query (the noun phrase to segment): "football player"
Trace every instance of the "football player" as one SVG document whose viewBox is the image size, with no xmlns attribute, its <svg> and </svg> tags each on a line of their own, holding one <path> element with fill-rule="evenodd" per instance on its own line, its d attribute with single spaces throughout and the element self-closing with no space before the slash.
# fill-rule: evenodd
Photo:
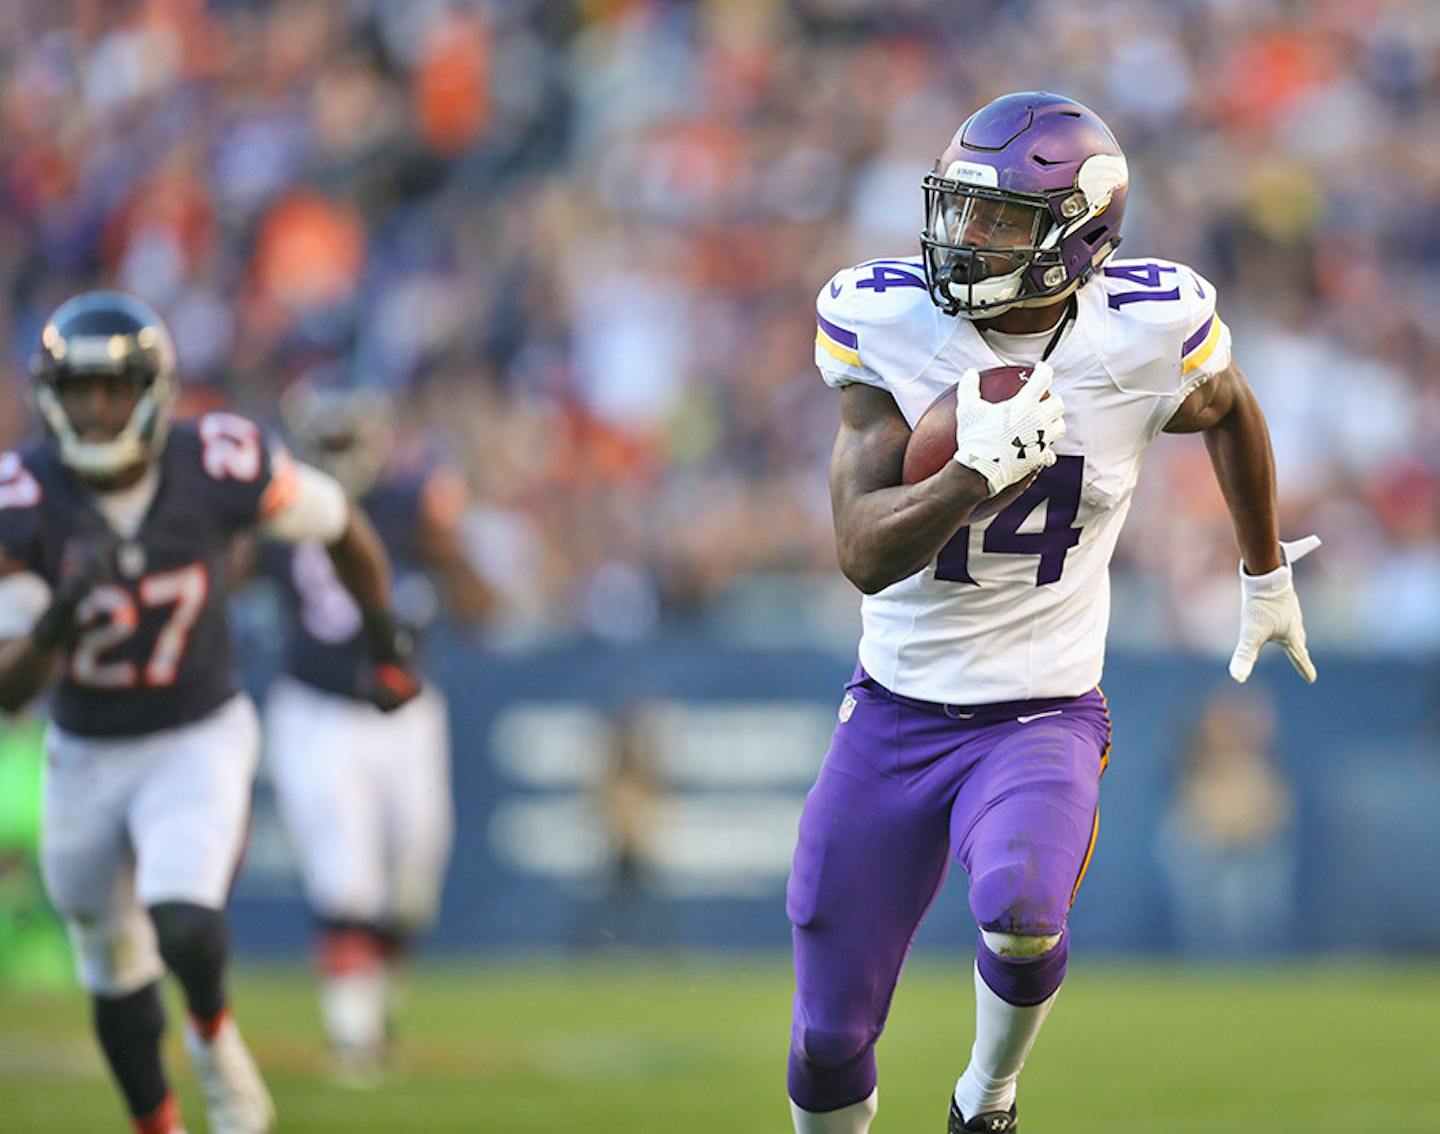
<svg viewBox="0 0 1440 1134">
<path fill-rule="evenodd" d="M 321 1013 L 339 1082 L 358 1087 L 373 1084 L 384 1067 L 397 963 L 436 913 L 452 832 L 449 735 L 445 702 L 433 686 L 393 715 L 378 712 L 368 695 L 363 615 L 319 543 L 270 544 L 261 547 L 260 566 L 279 585 L 290 609 L 292 630 L 283 675 L 272 685 L 266 700 L 266 759 L 284 818 L 298 852 L 307 899 L 317 926 Z M 476 620 L 488 610 L 492 596 L 462 552 L 455 528 L 466 499 L 462 480 L 446 468 L 391 469 L 390 406 L 374 391 L 324 388 L 298 383 L 282 399 L 282 420 L 298 454 L 334 475 L 377 530 L 394 563 L 396 611 L 408 628 L 419 629 L 434 618 L 440 605 L 462 620 Z"/>
<path fill-rule="evenodd" d="M 872 261 L 840 272 L 820 292 L 815 358 L 826 382 L 840 390 L 842 420 L 830 470 L 839 564 L 865 596 L 858 668 L 845 693 L 832 745 L 804 808 L 787 894 L 796 980 L 788 1084 L 794 1127 L 801 1134 L 866 1132 L 877 1107 L 875 1047 L 908 946 L 953 860 L 968 873 L 970 908 L 978 923 L 974 1049 L 949 1101 L 949 1132 L 1016 1130 L 1016 1079 L 1066 974 L 1066 921 L 1098 834 L 1098 784 L 1109 754 L 1110 718 L 1099 688 L 1108 615 L 1108 567 L 1148 442 L 1162 432 L 1202 432 L 1239 542 L 1243 616 L 1230 674 L 1244 682 L 1264 641 L 1278 641 L 1306 681 L 1314 681 L 1291 566 L 1319 540 L 1279 541 L 1273 463 L 1264 416 L 1231 353 L 1230 333 L 1216 310 L 1216 288 L 1188 266 L 1154 258 L 1114 260 L 1128 187 L 1125 156 L 1101 118 L 1075 101 L 1040 91 L 999 97 L 966 120 L 923 182 L 925 219 L 920 255 Z M 925 481 L 902 485 L 902 461 L 910 430 L 935 397 L 958 385 L 955 459 Z M 1033 374 L 1014 398 L 993 404 L 979 398 L 977 371 L 1023 363 Z M 979 503 L 1028 480 L 1017 498 L 989 519 L 967 522 Z"/>
<path fill-rule="evenodd" d="M 0 706 L 15 712 L 56 681 L 48 743 L 41 866 L 52 902 L 68 921 L 82 983 L 92 995 L 95 1033 L 139 1132 L 159 1134 L 180 1130 L 180 1115 L 160 1060 L 164 1015 L 158 981 L 167 968 L 183 988 L 189 1019 L 184 1038 L 206 1100 L 211 1132 L 256 1134 L 273 1128 L 272 1102 L 227 1007 L 225 976 L 228 935 L 223 909 L 245 844 L 251 784 L 260 752 L 258 717 L 232 673 L 225 604 L 231 537 L 255 526 L 278 539 L 320 541 L 363 613 L 369 691 L 376 705 L 394 711 L 418 693 L 405 638 L 391 615 L 388 561 L 370 525 L 331 476 L 294 462 L 245 418 L 222 412 L 171 425 L 174 359 L 170 334 L 154 311 L 133 296 L 97 290 L 66 301 L 46 322 L 32 366 L 35 397 L 47 437 L 0 460 Z"/>
</svg>

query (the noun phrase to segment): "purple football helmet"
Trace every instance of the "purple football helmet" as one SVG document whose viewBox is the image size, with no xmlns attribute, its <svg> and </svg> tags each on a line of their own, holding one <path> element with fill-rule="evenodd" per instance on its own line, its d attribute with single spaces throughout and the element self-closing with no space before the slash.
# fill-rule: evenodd
<svg viewBox="0 0 1440 1134">
<path fill-rule="evenodd" d="M 1046 92 L 1018 92 L 995 99 L 966 119 L 923 183 L 926 203 L 926 226 L 920 237 L 928 286 L 934 302 L 948 314 L 983 320 L 1015 307 L 1054 303 L 1086 281 L 1118 245 L 1128 183 L 1127 165 L 1117 141 L 1098 115 L 1072 99 Z"/>
</svg>

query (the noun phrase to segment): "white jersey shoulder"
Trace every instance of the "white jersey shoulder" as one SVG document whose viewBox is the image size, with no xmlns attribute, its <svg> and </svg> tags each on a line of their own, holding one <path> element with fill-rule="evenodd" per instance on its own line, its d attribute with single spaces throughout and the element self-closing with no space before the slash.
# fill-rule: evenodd
<svg viewBox="0 0 1440 1134">
<path fill-rule="evenodd" d="M 1174 398 L 1177 406 L 1187 394 L 1230 364 L 1230 334 L 1216 311 L 1216 289 L 1208 280 L 1186 265 L 1155 258 L 1109 260 L 1089 287 L 1098 289 L 1105 299 L 1105 317 L 1100 322 L 1098 349 L 1116 383 L 1126 392 Z"/>
<path fill-rule="evenodd" d="M 838 387 L 858 383 L 886 388 L 892 383 L 913 378 L 925 369 L 949 332 L 954 320 L 943 315 L 930 299 L 920 256 L 870 260 L 836 273 L 820 291 L 817 300 L 816 364 L 827 384 Z"/>
</svg>

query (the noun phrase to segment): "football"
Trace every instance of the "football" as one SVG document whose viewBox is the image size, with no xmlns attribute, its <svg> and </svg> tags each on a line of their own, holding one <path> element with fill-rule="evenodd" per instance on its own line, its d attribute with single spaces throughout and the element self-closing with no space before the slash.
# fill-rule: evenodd
<svg viewBox="0 0 1440 1134">
<path fill-rule="evenodd" d="M 912 484 L 936 474 L 954 456 L 956 445 L 956 387 L 952 386 L 935 399 L 915 424 L 905 450 L 902 475 L 904 483 Z M 990 368 L 979 373 L 980 395 L 986 402 L 998 403 L 1016 395 L 1030 375 L 1032 367 L 1007 365 Z M 978 505 L 969 516 L 972 523 L 987 519 L 1000 511 L 1020 495 L 1032 480 L 1033 476 L 1009 487 Z"/>
</svg>

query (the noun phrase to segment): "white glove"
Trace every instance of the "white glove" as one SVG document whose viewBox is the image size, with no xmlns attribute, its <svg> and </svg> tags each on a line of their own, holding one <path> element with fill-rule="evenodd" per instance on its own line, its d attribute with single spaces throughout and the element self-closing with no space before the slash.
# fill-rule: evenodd
<svg viewBox="0 0 1440 1134">
<path fill-rule="evenodd" d="M 1043 360 L 1034 365 L 1031 375 L 1014 397 L 1000 403 L 985 402 L 980 395 L 978 370 L 967 368 L 957 385 L 955 461 L 981 474 L 989 484 L 991 496 L 1055 462 L 1054 442 L 1065 435 L 1064 404 L 1058 392 L 1041 401 L 1050 388 L 1054 370 Z"/>
<path fill-rule="evenodd" d="M 1308 682 L 1315 683 L 1316 669 L 1308 654 L 1300 606 L 1293 584 L 1291 565 L 1322 544 L 1317 536 L 1311 535 L 1297 541 L 1281 543 L 1284 562 L 1281 567 L 1260 576 L 1248 575 L 1241 564 L 1242 605 L 1239 641 L 1229 665 L 1229 673 L 1236 682 L 1244 683 L 1250 675 L 1260 649 L 1266 642 L 1274 640 L 1282 646 L 1297 672 Z"/>
</svg>

